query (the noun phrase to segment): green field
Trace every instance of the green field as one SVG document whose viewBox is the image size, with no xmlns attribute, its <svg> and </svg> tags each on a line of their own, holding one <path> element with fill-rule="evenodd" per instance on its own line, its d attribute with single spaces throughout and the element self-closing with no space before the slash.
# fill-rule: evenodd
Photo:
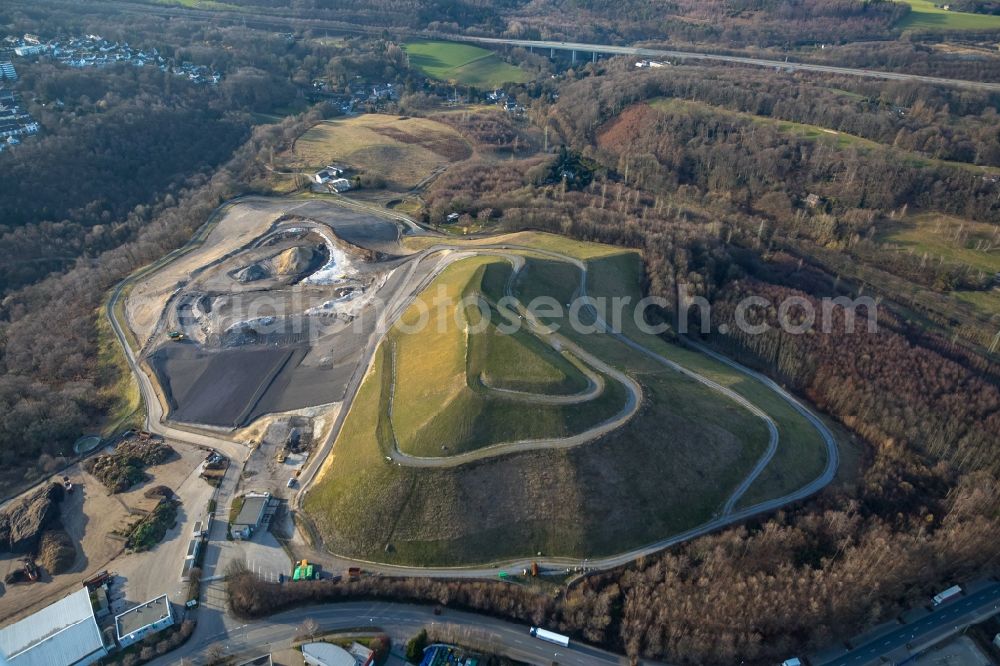
<svg viewBox="0 0 1000 666">
<path fill-rule="evenodd" d="M 919 254 L 927 254 L 929 258 L 942 260 L 947 263 L 962 265 L 972 269 L 989 273 L 1000 273 L 1000 227 L 984 223 L 933 213 L 925 213 L 910 217 L 878 236 L 880 241 L 893 243 Z"/>
<path fill-rule="evenodd" d="M 814 125 L 792 122 L 744 112 L 740 112 L 718 107 L 702 102 L 672 98 L 658 98 L 648 101 L 651 107 L 665 111 L 700 111 L 726 115 L 746 119 L 756 123 L 765 124 L 775 127 L 778 131 L 809 139 L 818 139 L 833 142 L 840 146 L 846 146 L 855 144 L 867 147 L 879 147 L 881 144 L 853 135 Z"/>
<path fill-rule="evenodd" d="M 530 79 L 530 75 L 523 70 L 503 61 L 492 51 L 467 44 L 442 41 L 411 41 L 402 45 L 409 57 L 410 65 L 431 78 L 484 88 L 494 88 L 506 83 L 521 83 Z"/>
<path fill-rule="evenodd" d="M 897 26 L 903 29 L 930 30 L 995 30 L 1000 29 L 1000 16 L 949 11 L 935 5 L 947 5 L 946 0 L 939 0 L 935 2 L 928 0 L 902 0 L 911 6 L 911 11 Z"/>
<path fill-rule="evenodd" d="M 624 389 L 608 378 L 604 383 L 606 390 L 587 404 L 558 405 L 542 404 L 490 389 L 495 388 L 538 393 L 542 395 L 566 395 L 586 388 L 587 380 L 568 358 L 524 329 L 509 335 L 498 332 L 499 312 L 492 309 L 492 323 L 479 332 L 477 328 L 482 316 L 476 305 L 456 306 L 483 295 L 494 300 L 501 296 L 511 267 L 502 258 L 478 257 L 458 261 L 447 267 L 402 317 L 388 338 L 390 375 L 393 380 L 383 401 L 393 405 L 389 420 L 398 450 L 414 456 L 433 457 L 452 455 L 506 442 L 568 436 L 582 431 L 614 416 L 624 407 Z M 435 310 L 434 301 L 445 296 L 449 305 L 442 311 Z M 432 313 L 427 326 L 419 326 L 421 311 Z"/>
<path fill-rule="evenodd" d="M 958 291 L 952 292 L 952 295 L 962 301 L 971 305 L 984 314 L 993 315 L 1000 315 L 1000 290 L 994 289 L 987 291 Z"/>
<path fill-rule="evenodd" d="M 297 138 L 292 149 L 279 157 L 282 168 L 310 174 L 330 163 L 338 163 L 350 169 L 383 178 L 390 189 L 409 190 L 438 170 L 452 163 L 467 159 L 472 153 L 472 148 L 460 134 L 447 125 L 429 119 L 380 114 L 363 114 L 355 116 L 319 122 Z"/>
<path fill-rule="evenodd" d="M 533 335 L 500 340 L 493 330 L 463 340 L 456 330 L 412 337 L 393 331 L 379 349 L 322 472 L 304 500 L 304 508 L 332 552 L 396 563 L 419 564 L 476 563 L 536 553 L 584 557 L 612 554 L 668 536 L 709 520 L 761 455 L 768 439 L 765 423 L 708 388 L 638 354 L 608 334 L 576 334 L 564 328 L 560 332 L 592 354 L 631 375 L 643 386 L 643 406 L 629 422 L 601 439 L 568 449 L 531 451 L 490 457 L 457 467 L 417 468 L 386 461 L 386 452 L 396 445 L 396 429 L 436 429 L 439 435 L 425 440 L 426 455 L 452 454 L 439 448 L 476 431 L 467 424 L 477 421 L 489 432 L 539 431 L 572 422 L 557 411 L 537 412 L 522 405 L 482 408 L 482 402 L 503 402 L 469 387 L 482 374 L 513 389 L 552 394 L 577 393 L 582 379 L 573 359 L 555 352 Z M 785 403 L 753 381 L 708 358 L 649 336 L 626 324 L 626 333 L 750 397 L 777 419 L 783 440 L 777 457 L 749 494 L 754 501 L 784 494 L 818 475 L 825 459 L 818 435 Z M 532 232 L 470 242 L 501 242 L 552 250 L 588 260 L 590 295 L 639 295 L 641 264 L 635 252 Z M 527 261 L 513 288 L 521 302 L 543 294 L 565 303 L 577 290 L 580 272 L 570 264 L 520 250 Z M 454 263 L 437 278 L 455 294 L 476 290 L 493 299 L 502 292 L 511 268 L 503 259 L 483 256 Z M 619 385 L 606 379 L 610 401 L 622 400 Z M 457 410 L 440 409 L 441 400 L 460 406 Z M 398 412 L 401 399 L 410 403 L 408 413 Z M 594 411 L 594 399 L 578 412 Z M 584 413 L 573 418 L 594 420 L 595 415 Z"/>
</svg>

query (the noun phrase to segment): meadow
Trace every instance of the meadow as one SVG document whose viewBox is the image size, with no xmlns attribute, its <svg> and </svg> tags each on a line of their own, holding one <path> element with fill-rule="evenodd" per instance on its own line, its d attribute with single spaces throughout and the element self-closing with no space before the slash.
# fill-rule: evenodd
<svg viewBox="0 0 1000 666">
<path fill-rule="evenodd" d="M 431 78 L 482 88 L 496 88 L 505 83 L 521 83 L 530 79 L 530 75 L 523 70 L 505 62 L 492 51 L 468 44 L 442 41 L 411 41 L 402 45 L 409 57 L 410 65 Z"/>
<path fill-rule="evenodd" d="M 946 10 L 942 8 L 947 4 L 946 0 L 939 0 L 935 3 L 931 0 L 902 0 L 911 6 L 911 11 L 897 26 L 902 29 L 925 30 L 995 30 L 1000 29 L 1000 16 L 961 12 Z"/>
<path fill-rule="evenodd" d="M 391 189 L 406 190 L 412 188 L 444 166 L 467 158 L 473 153 L 469 143 L 457 132 L 446 125 L 429 119 L 377 114 L 364 114 L 339 120 L 320 122 L 297 139 L 291 152 L 280 157 L 284 169 L 294 169 L 309 173 L 332 163 L 382 178 Z"/>
</svg>

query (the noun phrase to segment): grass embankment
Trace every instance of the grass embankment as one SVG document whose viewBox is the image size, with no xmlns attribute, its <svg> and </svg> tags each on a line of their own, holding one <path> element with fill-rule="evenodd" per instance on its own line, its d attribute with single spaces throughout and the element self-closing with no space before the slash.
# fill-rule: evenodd
<svg viewBox="0 0 1000 666">
<path fill-rule="evenodd" d="M 400 452 L 427 457 L 451 455 L 505 442 L 568 436 L 582 431 L 612 417 L 624 406 L 624 389 L 608 378 L 603 393 L 583 405 L 551 405 L 490 390 L 480 381 L 484 375 L 501 387 L 527 391 L 534 384 L 546 395 L 565 394 L 567 388 L 581 390 L 588 385 L 581 371 L 547 344 L 522 328 L 512 336 L 498 332 L 499 314 L 493 310 L 490 323 L 483 329 L 482 314 L 473 302 L 486 294 L 495 300 L 502 296 L 510 268 L 504 259 L 492 257 L 479 257 L 457 261 L 446 269 L 403 315 L 387 339 L 391 375 L 382 402 L 391 403 L 391 427 Z M 431 312 L 425 325 L 420 326 L 421 312 Z M 448 304 L 438 310 L 438 301 Z"/>
<path fill-rule="evenodd" d="M 125 429 L 142 426 L 142 404 L 138 384 L 128 364 L 123 351 L 102 309 L 97 315 L 98 351 L 98 375 L 102 395 L 110 405 L 105 419 L 100 429 L 101 435 L 106 437 Z"/>
<path fill-rule="evenodd" d="M 409 190 L 446 164 L 467 159 L 472 153 L 471 146 L 458 132 L 442 123 L 424 118 L 403 117 L 381 114 L 365 114 L 344 119 L 320 122 L 297 139 L 291 153 L 283 154 L 279 160 L 282 170 L 300 170 L 310 174 L 328 164 L 335 163 L 366 174 L 384 179 L 389 188 L 401 190 Z"/>
<path fill-rule="evenodd" d="M 744 396 L 770 415 L 778 425 L 780 438 L 778 451 L 772 461 L 738 506 L 748 506 L 767 499 L 781 496 L 804 485 L 820 474 L 826 462 L 825 446 L 818 432 L 784 400 L 761 384 L 723 364 L 686 347 L 670 343 L 659 337 L 641 331 L 635 321 L 630 307 L 621 318 L 621 330 L 628 337 L 655 352 Z M 637 374 L 643 383 L 663 383 L 689 396 L 700 396 L 702 408 L 692 415 L 714 425 L 725 414 L 742 414 L 754 423 L 753 436 L 746 436 L 745 457 L 755 460 L 763 453 L 762 441 L 767 442 L 764 424 L 724 397 L 697 383 L 659 365 L 607 336 L 583 336 L 564 331 L 582 343 L 589 337 L 603 348 L 598 354 Z M 588 261 L 588 294 L 594 298 L 630 297 L 633 304 L 640 298 L 641 259 L 636 251 L 616 254 Z M 577 268 L 558 262 L 531 262 L 528 268 L 534 278 L 523 292 L 523 298 L 527 299 L 544 290 L 561 288 L 566 299 L 576 290 L 578 272 Z"/>
<path fill-rule="evenodd" d="M 443 41 L 421 41 L 409 41 L 402 46 L 409 56 L 410 66 L 419 70 L 428 77 L 483 88 L 494 88 L 506 83 L 520 83 L 530 80 L 530 75 L 523 70 L 503 61 L 493 51 L 468 44 Z"/>
<path fill-rule="evenodd" d="M 887 227 L 877 236 L 880 242 L 897 246 L 901 252 L 911 252 L 934 264 L 941 263 L 959 266 L 988 275 L 1000 273 L 1000 230 L 992 225 L 935 213 L 924 213 L 915 215 Z M 958 301 L 972 306 L 976 311 L 987 316 L 1000 314 L 1000 291 L 994 289 L 985 291 L 970 291 L 956 290 L 949 293 Z M 962 313 L 948 311 L 951 320 L 962 321 Z"/>
<path fill-rule="evenodd" d="M 1000 29 L 1000 16 L 952 11 L 942 8 L 949 3 L 944 0 L 902 0 L 911 6 L 911 12 L 899 22 L 898 27 L 902 29 L 923 30 L 952 30 L 961 31 L 994 30 Z"/>
<path fill-rule="evenodd" d="M 710 519 L 763 452 L 767 439 L 765 424 L 712 391 L 654 363 L 605 335 L 579 336 L 585 349 L 632 372 L 641 381 L 646 395 L 641 410 L 626 426 L 599 441 L 571 449 L 505 455 L 449 469 L 420 469 L 398 466 L 385 459 L 384 449 L 393 442 L 382 394 L 391 386 L 391 354 L 387 344 L 380 348 L 317 482 L 305 498 L 305 507 L 333 552 L 398 563 L 429 564 L 473 563 L 534 554 L 592 557 L 623 551 L 689 528 Z M 707 374 L 749 394 L 762 393 L 759 402 L 780 421 L 789 452 L 776 458 L 772 475 L 751 490 L 770 497 L 815 475 L 796 465 L 822 467 L 822 451 L 808 450 L 819 440 L 780 405 L 767 403 L 763 390 L 726 367 L 658 339 L 642 339 L 666 355 L 700 363 Z M 530 232 L 472 242 L 523 244 L 591 260 L 590 293 L 639 294 L 637 254 Z M 546 294 L 564 304 L 576 289 L 578 272 L 571 266 L 534 257 L 516 286 L 523 301 L 533 294 Z M 484 276 L 483 289 L 494 295 L 500 278 Z"/>
<path fill-rule="evenodd" d="M 994 225 L 933 213 L 925 213 L 912 216 L 903 221 L 888 228 L 879 237 L 880 241 L 898 244 L 903 250 L 925 255 L 934 260 L 965 266 L 971 269 L 991 273 L 1000 272 L 1000 229 Z"/>
</svg>

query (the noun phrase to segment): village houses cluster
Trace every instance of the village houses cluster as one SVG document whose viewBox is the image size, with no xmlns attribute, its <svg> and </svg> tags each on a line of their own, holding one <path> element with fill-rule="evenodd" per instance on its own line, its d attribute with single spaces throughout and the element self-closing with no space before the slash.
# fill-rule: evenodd
<svg viewBox="0 0 1000 666">
<path fill-rule="evenodd" d="M 186 78 L 197 84 L 217 84 L 222 78 L 222 74 L 208 67 L 187 62 L 176 63 L 160 55 L 156 49 L 134 49 L 126 42 L 112 42 L 97 35 L 90 34 L 82 37 L 56 38 L 45 41 L 35 34 L 25 34 L 21 37 L 6 36 L 0 44 L 0 152 L 21 142 L 21 137 L 38 133 L 40 127 L 24 107 L 23 101 L 14 86 L 19 76 L 14 61 L 19 58 L 29 60 L 44 59 L 75 68 L 108 66 L 114 64 L 129 64 L 137 67 L 156 66 L 162 71 Z"/>
</svg>

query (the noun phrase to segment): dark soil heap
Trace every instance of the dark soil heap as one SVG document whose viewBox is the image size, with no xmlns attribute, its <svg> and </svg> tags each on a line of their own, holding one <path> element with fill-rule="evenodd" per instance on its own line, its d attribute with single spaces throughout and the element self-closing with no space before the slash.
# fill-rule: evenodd
<svg viewBox="0 0 1000 666">
<path fill-rule="evenodd" d="M 174 455 L 173 449 L 164 443 L 149 439 L 127 439 L 118 444 L 113 453 L 97 456 L 88 460 L 85 464 L 85 469 L 96 477 L 114 493 L 123 492 L 146 479 L 145 468 L 164 463 Z"/>
<path fill-rule="evenodd" d="M 33 551 L 44 528 L 57 518 L 59 513 L 59 503 L 64 495 L 63 486 L 53 483 L 40 488 L 23 499 L 13 502 L 0 512 L 0 551 L 8 551 L 18 553 L 28 553 Z"/>
</svg>

